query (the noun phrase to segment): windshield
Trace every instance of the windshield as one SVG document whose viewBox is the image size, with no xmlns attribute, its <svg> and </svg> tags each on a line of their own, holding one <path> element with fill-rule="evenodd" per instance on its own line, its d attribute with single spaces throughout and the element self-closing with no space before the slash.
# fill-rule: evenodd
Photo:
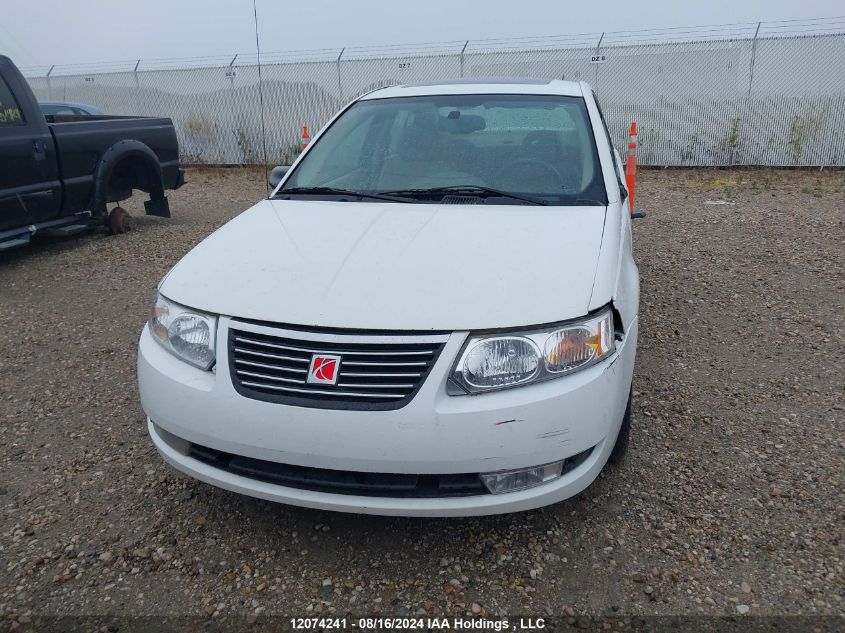
<svg viewBox="0 0 845 633">
<path fill-rule="evenodd" d="M 448 188 L 498 192 L 505 203 L 512 204 L 516 195 L 554 205 L 606 205 L 607 199 L 585 101 L 579 97 L 535 95 L 445 95 L 362 100 L 352 106 L 334 122 L 304 157 L 280 191 L 319 188 L 374 194 L 389 194 L 420 198 L 421 192 Z"/>
</svg>

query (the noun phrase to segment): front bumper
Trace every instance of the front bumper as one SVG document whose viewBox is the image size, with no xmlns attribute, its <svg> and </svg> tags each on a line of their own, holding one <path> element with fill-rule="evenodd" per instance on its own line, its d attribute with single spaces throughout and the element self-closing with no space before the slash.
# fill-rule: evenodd
<svg viewBox="0 0 845 633">
<path fill-rule="evenodd" d="M 579 493 L 596 478 L 610 454 L 624 414 L 633 372 L 637 333 L 637 319 L 630 323 L 612 358 L 576 374 L 539 384 L 475 396 L 447 396 L 446 377 L 468 333 L 452 333 L 425 383 L 407 406 L 391 411 L 330 410 L 288 406 L 246 398 L 235 392 L 229 372 L 225 341 L 230 319 L 219 319 L 216 372 L 203 372 L 178 360 L 155 343 L 146 328 L 141 336 L 138 361 L 139 387 L 151 437 L 164 459 L 182 472 L 222 488 L 265 499 L 314 508 L 372 514 L 430 516 L 478 515 L 519 511 L 551 504 Z M 374 497 L 320 492 L 278 485 L 227 472 L 189 456 L 189 443 L 251 458 L 299 466 L 361 472 L 431 474 L 476 473 L 523 468 L 560 460 L 594 447 L 587 460 L 560 478 L 529 490 L 497 495 L 488 494 L 458 497 L 418 498 Z"/>
</svg>

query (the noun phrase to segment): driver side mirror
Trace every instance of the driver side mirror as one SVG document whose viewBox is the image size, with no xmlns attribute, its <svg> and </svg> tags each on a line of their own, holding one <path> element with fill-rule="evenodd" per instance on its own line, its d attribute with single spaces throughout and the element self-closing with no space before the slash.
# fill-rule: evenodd
<svg viewBox="0 0 845 633">
<path fill-rule="evenodd" d="M 277 187 L 284 177 L 291 166 L 275 166 L 271 171 L 269 177 L 269 184 L 271 188 Z"/>
</svg>

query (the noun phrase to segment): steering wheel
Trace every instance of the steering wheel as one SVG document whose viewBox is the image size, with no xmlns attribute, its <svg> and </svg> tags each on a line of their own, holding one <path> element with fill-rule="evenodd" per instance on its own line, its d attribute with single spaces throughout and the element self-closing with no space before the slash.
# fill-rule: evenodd
<svg viewBox="0 0 845 633">
<path fill-rule="evenodd" d="M 516 167 L 522 165 L 529 167 L 533 166 L 542 170 L 551 175 L 554 182 L 558 185 L 566 184 L 561 173 L 551 164 L 539 159 L 534 158 L 524 157 L 511 162 L 500 169 L 496 172 L 495 177 L 496 181 L 507 179 L 508 175 L 512 175 Z"/>
</svg>

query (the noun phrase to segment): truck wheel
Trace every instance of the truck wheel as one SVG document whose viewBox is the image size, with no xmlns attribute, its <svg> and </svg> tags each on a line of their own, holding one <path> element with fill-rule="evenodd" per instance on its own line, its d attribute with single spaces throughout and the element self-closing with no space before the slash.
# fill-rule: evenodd
<svg viewBox="0 0 845 633">
<path fill-rule="evenodd" d="M 120 207 L 117 207 L 109 213 L 107 224 L 110 231 L 113 235 L 122 234 L 128 232 L 131 228 L 131 217 L 127 211 Z"/>
<path fill-rule="evenodd" d="M 629 446 L 632 414 L 632 392 L 630 392 L 621 427 L 613 449 L 607 462 L 614 466 L 620 465 L 624 460 Z"/>
</svg>

